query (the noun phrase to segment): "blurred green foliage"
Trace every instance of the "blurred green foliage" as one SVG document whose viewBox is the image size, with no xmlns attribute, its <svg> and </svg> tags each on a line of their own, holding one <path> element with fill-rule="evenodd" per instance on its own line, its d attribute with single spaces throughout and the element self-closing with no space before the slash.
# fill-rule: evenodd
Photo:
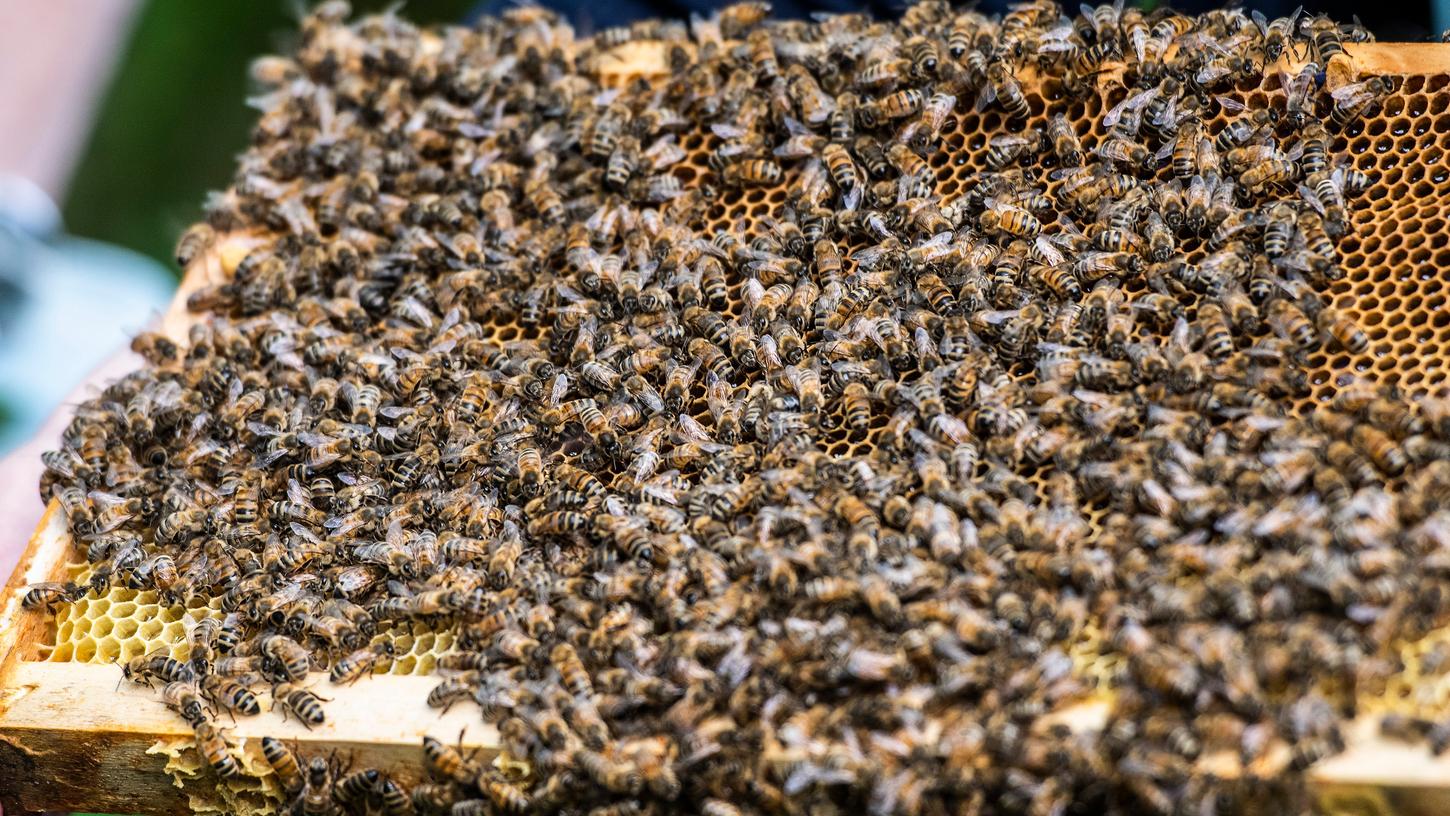
<svg viewBox="0 0 1450 816">
<path fill-rule="evenodd" d="M 253 90 L 246 69 L 257 55 L 285 51 L 295 39 L 299 3 L 284 0 L 149 0 L 138 10 L 132 34 L 100 105 L 90 138 L 72 179 L 63 210 L 69 232 L 130 247 L 174 267 L 171 255 L 177 235 L 200 216 L 205 193 L 229 185 L 236 157 L 245 147 L 257 112 L 244 103 Z M 403 9 L 408 18 L 421 23 L 461 20 L 477 0 L 412 0 Z M 391 4 L 390 0 L 352 0 L 355 13 L 380 10 Z"/>
</svg>

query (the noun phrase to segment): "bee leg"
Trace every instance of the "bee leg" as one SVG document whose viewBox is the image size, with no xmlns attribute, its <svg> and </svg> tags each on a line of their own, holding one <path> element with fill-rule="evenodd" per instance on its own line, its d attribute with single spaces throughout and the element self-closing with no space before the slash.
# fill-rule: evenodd
<svg viewBox="0 0 1450 816">
<path fill-rule="evenodd" d="M 219 709 L 216 707 L 208 706 L 206 710 L 210 712 L 210 719 L 216 719 L 222 710 L 226 711 L 231 719 L 234 726 L 237 724 L 235 713 L 229 708 L 223 706 Z"/>
</svg>

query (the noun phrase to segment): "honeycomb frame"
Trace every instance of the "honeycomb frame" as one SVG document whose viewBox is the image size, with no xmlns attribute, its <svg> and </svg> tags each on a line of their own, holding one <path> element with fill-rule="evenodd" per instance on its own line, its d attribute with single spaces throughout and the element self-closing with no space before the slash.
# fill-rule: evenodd
<svg viewBox="0 0 1450 816">
<path fill-rule="evenodd" d="M 1352 213 L 1351 232 L 1340 245 L 1343 277 L 1330 288 L 1331 302 L 1368 333 L 1370 347 L 1359 355 L 1331 347 L 1310 354 L 1311 392 L 1293 405 L 1304 416 L 1357 377 L 1397 387 L 1408 397 L 1445 394 L 1450 388 L 1450 236 L 1443 232 L 1450 220 L 1450 193 L 1450 46 L 1360 44 L 1346 46 L 1360 73 L 1393 76 L 1397 83 L 1379 113 L 1335 137 L 1331 151 L 1375 178 Z M 154 595 L 117 587 L 104 597 L 85 599 L 40 625 L 23 624 L 16 615 L 20 586 L 42 580 L 85 579 L 85 566 L 59 557 L 47 564 L 35 562 L 36 549 L 65 554 L 43 524 L 0 602 L 0 803 L 15 795 L 3 781 L 17 760 L 7 748 L 7 715 L 16 698 L 6 690 L 26 665 L 44 662 L 57 678 L 82 665 L 93 678 L 100 671 L 119 672 L 108 664 L 164 649 L 180 660 L 188 656 L 184 635 L 190 623 L 216 609 L 163 607 Z M 1450 790 L 1450 766 L 1379 740 L 1368 717 L 1352 727 L 1350 750 L 1310 771 L 1309 780 L 1325 809 L 1411 813 L 1401 789 Z M 936 174 L 936 192 L 949 202 L 983 164 L 989 134 L 1006 125 L 1000 111 L 974 112 L 969 100 L 960 99 L 943 132 L 940 146 L 926 161 Z M 779 187 L 720 188 L 700 228 L 709 232 L 727 228 L 755 238 L 783 215 L 787 192 L 799 172 L 792 167 Z M 1365 711 L 1450 712 L 1450 681 L 1423 682 L 1415 669 L 1417 657 L 1450 639 L 1448 630 L 1405 647 L 1404 667 L 1381 698 L 1363 701 Z M 269 801 L 265 785 L 253 795 L 209 797 L 195 790 L 160 800 L 158 808 L 135 799 L 22 800 L 26 806 L 177 812 L 200 809 L 265 810 Z M 398 693 L 395 683 L 423 679 L 452 645 L 448 638 L 428 632 L 397 634 L 398 656 L 376 670 L 396 677 L 364 679 L 390 698 Z M 123 797 L 163 780 L 181 790 L 190 774 L 186 730 L 173 727 L 169 735 L 150 734 L 140 772 L 153 781 L 125 787 Z M 234 236 L 191 269 L 163 324 L 170 335 L 186 336 L 185 295 L 204 284 L 222 279 L 250 247 L 248 236 Z M 1062 716 L 1076 728 L 1100 727 L 1116 666 L 1102 659 L 1089 636 L 1074 654 L 1080 670 L 1100 692 Z M 1100 115 L 1123 98 L 1109 73 L 1095 91 L 1069 108 L 1086 151 L 1104 135 Z M 666 50 L 657 43 L 631 43 L 611 70 L 610 81 L 619 84 L 662 77 Z M 671 170 L 686 185 L 714 185 L 708 159 L 720 137 L 697 131 L 679 139 L 688 157 Z M 826 452 L 843 455 L 878 442 L 886 424 L 878 419 L 864 431 L 848 431 L 842 422 Z M 1237 87 L 1225 95 L 1253 108 L 1278 104 L 1284 95 L 1272 73 L 1263 82 Z M 1048 100 L 1043 88 L 1023 84 L 1032 113 L 1024 127 L 1043 127 Z M 488 327 L 499 342 L 536 335 L 538 329 L 497 321 Z M 730 281 L 728 314 L 742 313 L 741 281 Z M 686 410 L 703 419 L 707 410 L 700 385 Z M 1204 256 L 1202 241 L 1181 245 L 1192 262 Z M 274 717 L 264 717 L 257 732 L 282 732 Z M 855 267 L 862 241 L 845 256 L 848 272 Z M 1212 130 L 1225 120 L 1221 109 L 1204 122 Z M 136 696 L 167 717 L 151 693 Z M 21 767 L 42 774 L 33 757 L 22 757 Z M 348 743 L 331 735 L 315 741 L 323 746 Z M 431 727 L 432 733 L 453 739 L 447 729 Z"/>
</svg>

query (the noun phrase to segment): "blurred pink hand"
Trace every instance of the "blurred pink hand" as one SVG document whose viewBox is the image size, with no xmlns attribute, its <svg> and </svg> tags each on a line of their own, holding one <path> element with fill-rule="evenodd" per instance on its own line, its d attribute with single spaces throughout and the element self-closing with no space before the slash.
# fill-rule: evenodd
<svg viewBox="0 0 1450 816">
<path fill-rule="evenodd" d="M 142 360 L 128 349 L 122 349 L 99 366 L 78 387 L 73 390 L 32 438 L 0 460 L 0 585 L 12 573 L 44 511 L 45 505 L 38 495 L 39 480 L 44 468 L 40 460 L 41 452 L 59 447 L 62 433 L 72 418 L 74 406 L 93 396 L 110 381 L 141 366 Z"/>
</svg>

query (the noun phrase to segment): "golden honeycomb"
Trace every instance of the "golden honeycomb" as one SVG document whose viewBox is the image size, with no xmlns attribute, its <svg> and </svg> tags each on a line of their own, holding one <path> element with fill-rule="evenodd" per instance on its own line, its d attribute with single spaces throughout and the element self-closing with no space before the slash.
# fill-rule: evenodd
<svg viewBox="0 0 1450 816">
<path fill-rule="evenodd" d="M 88 596 L 57 612 L 54 623 L 54 642 L 41 646 L 37 658 L 49 662 L 124 663 L 138 656 L 165 651 L 178 660 L 187 660 L 191 654 L 186 635 L 198 619 L 222 615 L 213 605 L 185 607 L 163 604 L 154 592 L 114 587 L 104 594 Z M 379 664 L 374 673 L 401 675 L 427 675 L 433 672 L 438 656 L 448 651 L 453 643 L 453 633 L 415 630 L 412 623 L 400 622 L 378 633 L 374 641 L 391 640 L 395 651 L 393 659 Z M 84 583 L 89 577 L 89 567 L 84 564 L 68 564 L 69 579 Z"/>
<path fill-rule="evenodd" d="M 1335 136 L 1334 159 L 1370 174 L 1376 181 L 1352 206 L 1352 231 L 1340 244 L 1343 278 L 1331 288 L 1332 303 L 1362 327 L 1372 342 L 1362 355 L 1331 346 L 1310 355 L 1312 392 L 1293 407 L 1306 414 L 1356 377 L 1396 386 L 1411 398 L 1445 393 L 1450 347 L 1450 317 L 1443 271 L 1450 265 L 1450 125 L 1450 73 L 1396 73 L 1396 86 L 1379 112 Z M 84 599 L 56 614 L 54 643 L 41 648 L 41 660 L 109 663 L 166 648 L 179 660 L 187 656 L 186 633 L 190 622 L 217 610 L 165 607 L 153 594 L 115 588 L 105 595 Z M 1024 123 L 1010 123 L 999 110 L 975 111 L 971 99 L 959 99 L 936 150 L 926 161 L 936 172 L 936 192 L 948 201 L 964 192 L 983 169 L 990 136 L 1011 130 L 1044 127 L 1050 114 L 1062 112 L 1073 122 L 1085 150 L 1091 151 L 1103 136 L 1102 114 L 1123 99 L 1124 90 L 1109 77 L 1081 99 L 1064 98 L 1057 88 L 1024 85 L 1032 116 Z M 729 231 L 748 241 L 785 216 L 789 188 L 799 173 L 789 169 L 781 187 L 740 189 L 720 186 L 708 158 L 722 140 L 710 131 L 696 131 L 679 139 L 688 157 L 671 170 L 687 187 L 694 186 L 713 196 L 705 222 L 696 225 L 707 235 Z M 1450 687 L 1440 649 L 1450 656 L 1450 632 L 1440 632 L 1404 648 L 1402 669 L 1379 698 L 1362 701 L 1367 709 L 1395 709 L 1429 715 L 1450 710 Z M 430 675 L 439 656 L 452 648 L 451 635 L 404 627 L 381 635 L 393 638 L 397 656 L 379 673 Z M 1101 692 L 1109 692 L 1122 668 L 1119 660 L 1103 654 L 1097 628 L 1090 623 L 1072 656 L 1084 681 Z M 838 421 L 821 447 L 834 457 L 858 455 L 876 446 L 887 418 L 875 414 L 867 430 L 851 430 Z M 1273 74 L 1260 83 L 1243 84 L 1222 94 L 1253 109 L 1283 106 L 1284 92 Z M 491 338 L 502 343 L 538 337 L 548 329 L 497 320 L 485 326 Z M 743 279 L 730 279 L 728 313 L 741 315 Z M 686 411 L 702 419 L 707 412 L 701 383 Z M 1194 238 L 1182 246 L 1192 262 L 1204 256 L 1203 241 Z M 619 74 L 618 83 L 659 75 L 647 68 Z M 1215 133 L 1228 119 L 1219 107 L 1205 123 Z M 1051 190 L 1051 164 L 1045 161 L 1033 168 Z M 72 578 L 85 580 L 84 564 L 71 566 Z M 1423 665 L 1432 653 L 1438 668 Z M 1029 383 L 1034 372 L 1017 371 Z"/>
</svg>

